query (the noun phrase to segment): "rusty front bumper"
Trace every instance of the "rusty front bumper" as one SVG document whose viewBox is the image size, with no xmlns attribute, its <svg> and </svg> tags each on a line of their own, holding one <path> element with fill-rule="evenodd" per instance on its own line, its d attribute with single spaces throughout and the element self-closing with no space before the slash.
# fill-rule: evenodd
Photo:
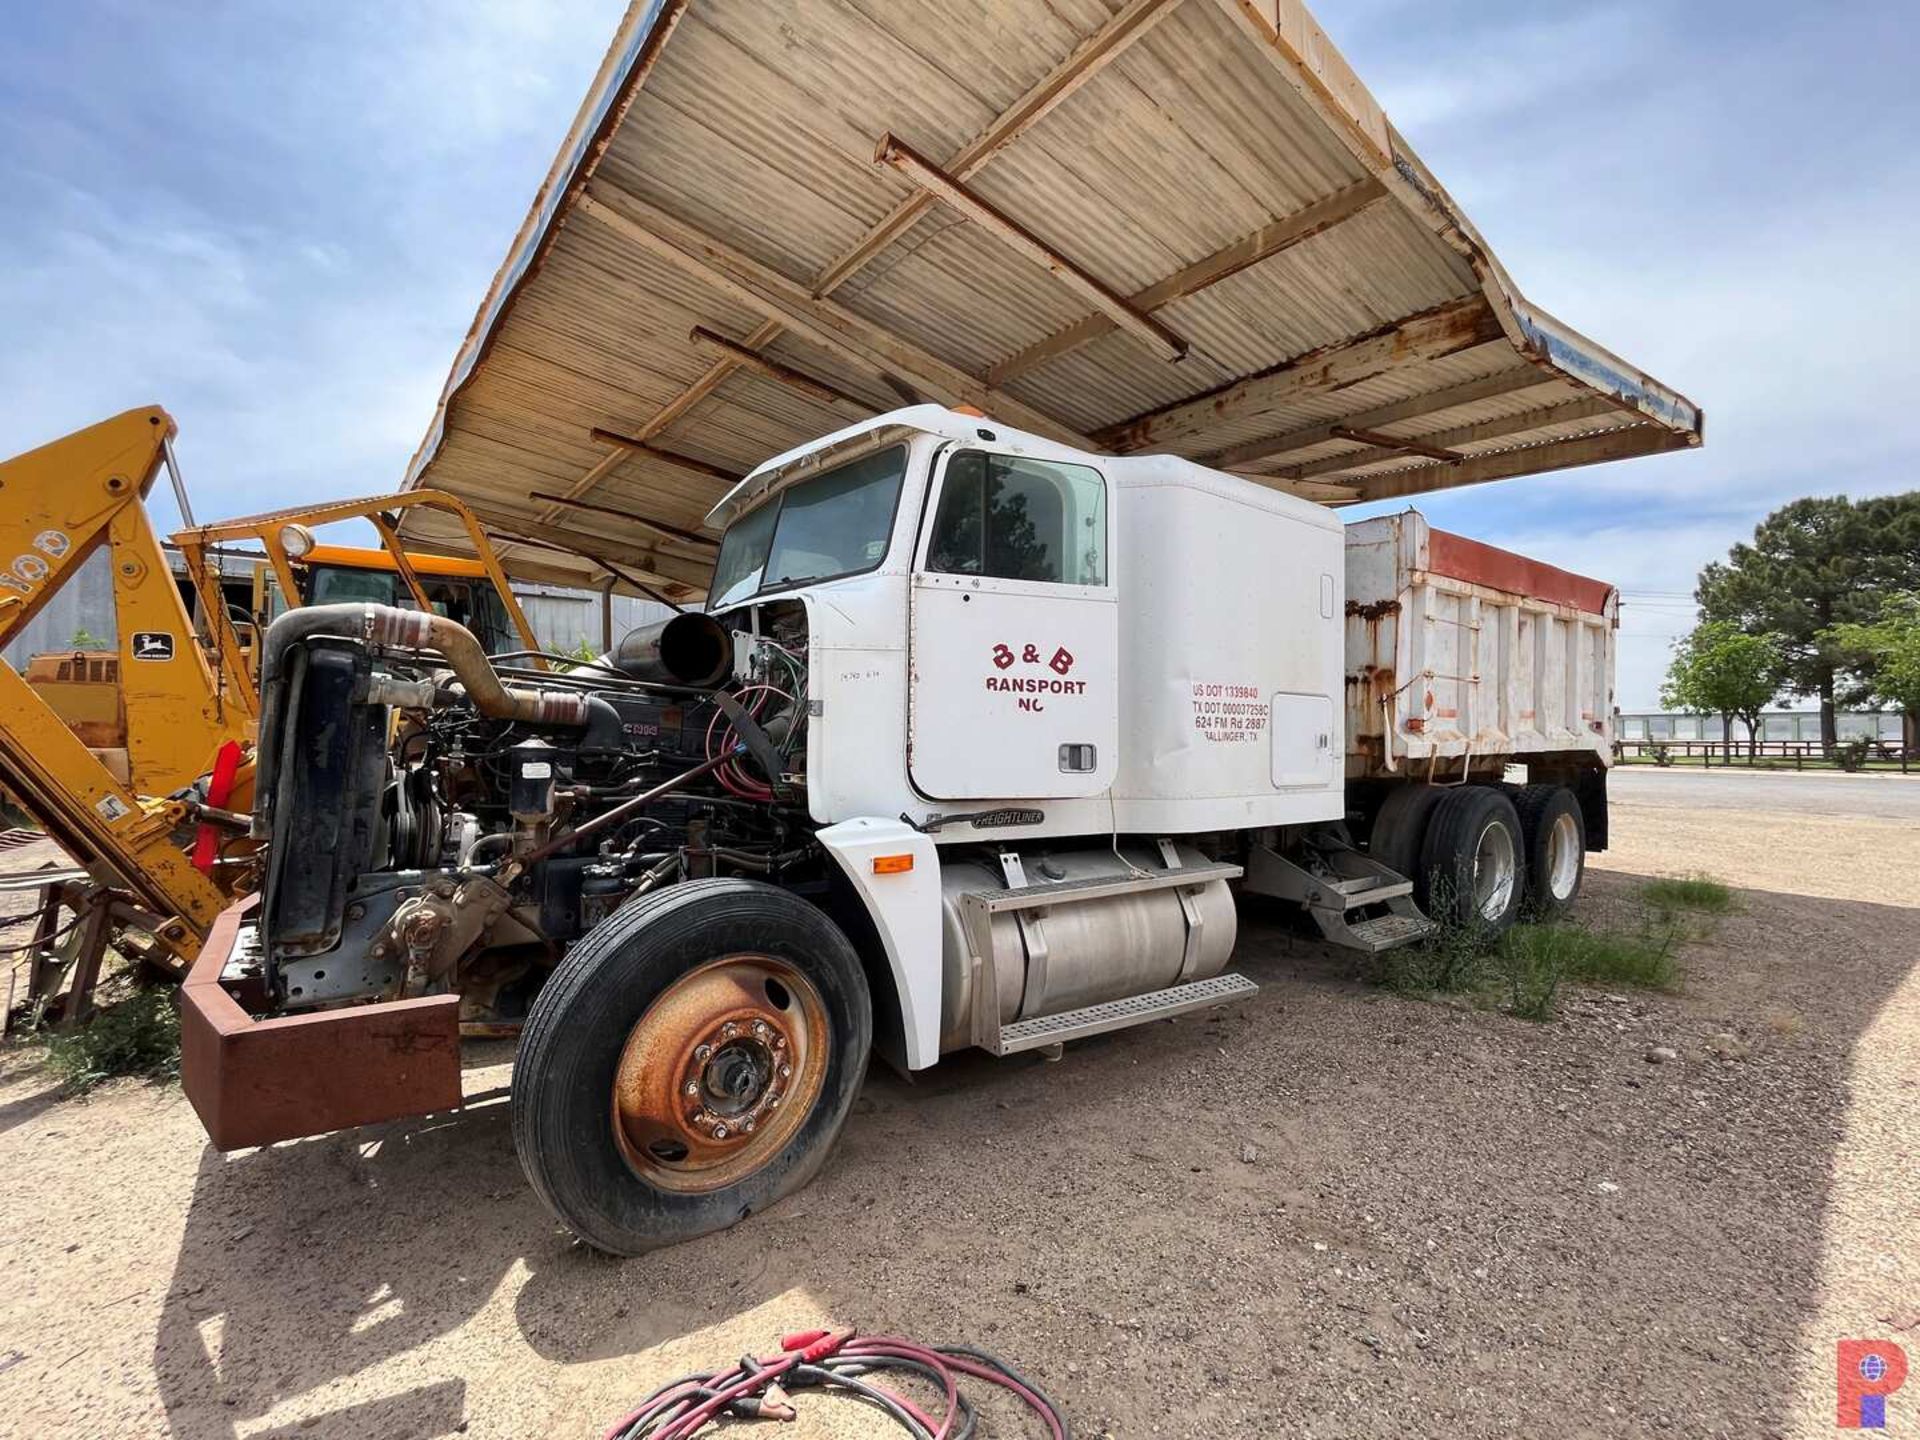
<svg viewBox="0 0 1920 1440">
<path fill-rule="evenodd" d="M 255 1021 L 219 983 L 243 927 L 253 922 L 258 897 L 249 897 L 221 912 L 182 987 L 182 1086 L 217 1149 L 232 1150 L 457 1107 L 461 1101 L 457 996 L 439 995 Z"/>
</svg>

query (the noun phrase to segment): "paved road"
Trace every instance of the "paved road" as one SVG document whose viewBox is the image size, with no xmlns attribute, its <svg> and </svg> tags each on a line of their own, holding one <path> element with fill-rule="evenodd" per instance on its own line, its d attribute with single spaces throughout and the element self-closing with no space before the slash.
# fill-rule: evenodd
<svg viewBox="0 0 1920 1440">
<path fill-rule="evenodd" d="M 1609 775 L 1609 796 L 1619 803 L 1683 809 L 1728 809 L 1786 811 L 1796 813 L 1920 821 L 1920 775 L 1818 773 L 1804 772 L 1664 770 L 1649 766 L 1619 766 Z"/>
</svg>

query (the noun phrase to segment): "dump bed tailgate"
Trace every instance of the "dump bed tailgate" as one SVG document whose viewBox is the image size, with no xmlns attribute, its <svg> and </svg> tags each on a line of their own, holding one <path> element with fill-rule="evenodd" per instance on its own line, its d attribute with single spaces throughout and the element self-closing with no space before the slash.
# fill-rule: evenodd
<svg viewBox="0 0 1920 1440">
<path fill-rule="evenodd" d="M 1520 758 L 1575 753 L 1611 760 L 1618 595 L 1611 585 L 1431 527 L 1420 513 L 1413 510 L 1350 524 L 1346 548 L 1347 772 L 1351 778 L 1406 772 L 1439 779 L 1458 779 L 1475 759 L 1504 755 Z"/>
</svg>

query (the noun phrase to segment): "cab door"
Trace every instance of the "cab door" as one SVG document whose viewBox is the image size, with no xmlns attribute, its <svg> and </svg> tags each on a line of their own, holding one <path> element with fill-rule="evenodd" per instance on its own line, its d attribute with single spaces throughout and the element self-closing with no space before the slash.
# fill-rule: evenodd
<svg viewBox="0 0 1920 1440">
<path fill-rule="evenodd" d="M 934 800 L 1051 799 L 1098 795 L 1112 786 L 1118 759 L 1118 610 L 1112 563 L 1112 500 L 1106 478 L 1094 468 L 969 447 L 946 452 L 938 464 L 912 568 L 910 610 L 909 772 L 916 789 Z"/>
</svg>

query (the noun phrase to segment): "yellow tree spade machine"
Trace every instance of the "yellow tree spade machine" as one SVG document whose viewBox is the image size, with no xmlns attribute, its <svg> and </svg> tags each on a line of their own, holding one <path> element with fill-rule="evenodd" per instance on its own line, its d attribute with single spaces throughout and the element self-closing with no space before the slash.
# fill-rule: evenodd
<svg viewBox="0 0 1920 1440">
<path fill-rule="evenodd" d="M 244 815 L 251 802 L 257 703 L 250 657 L 261 614 L 235 620 L 222 592 L 215 548 L 236 543 L 258 543 L 284 606 L 297 608 L 328 593 L 318 580 L 330 571 L 396 574 L 399 604 L 452 613 L 533 653 L 537 644 L 478 521 L 460 501 L 437 490 L 358 499 L 195 526 L 173 456 L 174 420 L 159 406 L 130 410 L 0 464 L 0 645 L 16 637 L 97 550 L 108 553 L 118 641 L 113 652 L 90 658 L 118 692 L 124 744 L 90 747 L 62 712 L 72 677 L 38 687 L 10 666 L 0 665 L 0 786 L 59 842 L 75 862 L 73 870 L 15 878 L 43 891 L 28 998 L 47 999 L 72 975 L 68 1020 L 81 1017 L 108 943 L 118 943 L 169 973 L 182 974 L 222 907 L 257 884 Z M 397 512 L 417 505 L 448 511 L 461 521 L 479 560 L 450 562 L 408 554 L 396 539 Z M 188 528 L 174 536 L 198 601 L 198 621 L 189 615 L 144 502 L 163 469 L 168 472 Z M 386 554 L 317 546 L 311 528 L 356 517 L 373 523 Z"/>
</svg>

